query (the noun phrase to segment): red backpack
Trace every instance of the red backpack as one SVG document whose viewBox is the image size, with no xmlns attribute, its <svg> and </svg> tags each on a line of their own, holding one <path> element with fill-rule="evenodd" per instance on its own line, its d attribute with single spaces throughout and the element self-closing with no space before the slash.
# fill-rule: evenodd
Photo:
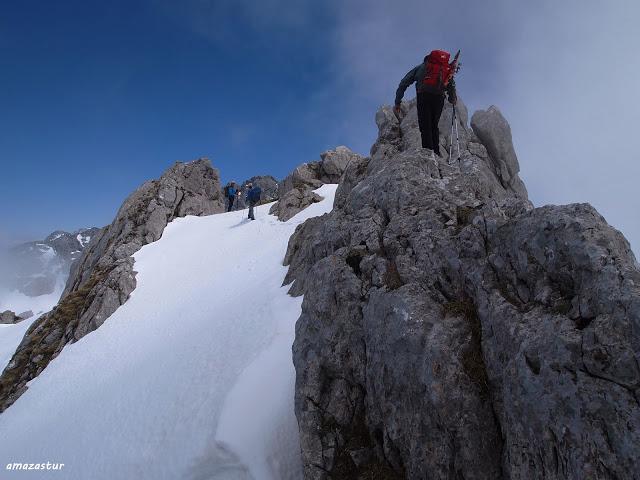
<svg viewBox="0 0 640 480">
<path fill-rule="evenodd" d="M 454 71 L 449 63 L 450 57 L 450 53 L 442 50 L 433 50 L 425 59 L 426 68 L 425 69 L 425 76 L 423 79 L 423 84 L 437 89 L 442 91 L 447 86 L 453 76 Z"/>
</svg>

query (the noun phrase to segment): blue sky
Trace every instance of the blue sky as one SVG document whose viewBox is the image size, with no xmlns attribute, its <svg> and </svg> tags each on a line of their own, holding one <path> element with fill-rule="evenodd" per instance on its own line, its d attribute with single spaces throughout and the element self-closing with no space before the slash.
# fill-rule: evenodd
<svg viewBox="0 0 640 480">
<path fill-rule="evenodd" d="M 511 124 L 524 179 L 535 205 L 589 201 L 640 248 L 640 225 L 636 185 L 640 172 L 637 135 L 640 73 L 637 51 L 640 36 L 634 22 L 640 12 L 637 2 L 582 0 L 525 2 L 501 0 L 428 3 L 421 0 L 391 1 L 226 0 L 0 1 L 0 161 L 2 165 L 4 198 L 0 242 L 41 237 L 53 230 L 109 223 L 123 199 L 143 181 L 158 177 L 172 162 L 208 156 L 221 171 L 223 180 L 241 180 L 260 173 L 282 177 L 296 165 L 318 158 L 322 151 L 343 144 L 366 154 L 375 135 L 374 112 L 379 105 L 391 102 L 399 79 L 432 48 L 463 49 L 463 68 L 459 77 L 459 91 L 471 111 L 497 104 Z M 603 59 L 607 59 L 606 79 L 601 76 Z"/>
<path fill-rule="evenodd" d="M 256 174 L 272 174 L 281 178 L 296 164 L 316 158 L 320 152 L 346 139 L 329 131 L 318 116 L 340 108 L 323 104 L 321 113 L 311 107 L 313 93 L 330 81 L 330 64 L 320 38 L 290 20 L 281 25 L 254 25 L 243 12 L 225 7 L 224 28 L 209 36 L 194 23 L 195 12 L 156 2 L 25 1 L 3 6 L 0 18 L 0 57 L 2 73 L 0 95 L 0 152 L 11 204 L 7 213 L 9 233 L 40 235 L 54 229 L 108 223 L 124 197 L 142 181 L 156 177 L 174 161 L 208 156 L 221 169 L 223 178 L 242 180 Z M 321 9 L 317 17 L 319 29 L 323 21 Z"/>
</svg>

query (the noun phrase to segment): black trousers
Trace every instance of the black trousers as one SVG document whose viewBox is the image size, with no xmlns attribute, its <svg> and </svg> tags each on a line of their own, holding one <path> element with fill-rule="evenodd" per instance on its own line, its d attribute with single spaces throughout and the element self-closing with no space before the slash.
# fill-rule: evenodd
<svg viewBox="0 0 640 480">
<path fill-rule="evenodd" d="M 417 94 L 417 104 L 418 122 L 422 140 L 422 147 L 432 149 L 435 153 L 439 155 L 439 133 L 438 124 L 444 105 L 444 96 L 439 94 L 421 92 Z"/>
<path fill-rule="evenodd" d="M 253 201 L 249 201 L 249 207 L 248 218 L 254 220 L 255 220 L 254 212 L 254 208 L 256 204 L 257 203 Z"/>
<path fill-rule="evenodd" d="M 231 196 L 232 195 L 228 196 L 228 207 L 227 211 L 230 212 L 232 211 L 235 198 L 235 195 Z"/>
</svg>

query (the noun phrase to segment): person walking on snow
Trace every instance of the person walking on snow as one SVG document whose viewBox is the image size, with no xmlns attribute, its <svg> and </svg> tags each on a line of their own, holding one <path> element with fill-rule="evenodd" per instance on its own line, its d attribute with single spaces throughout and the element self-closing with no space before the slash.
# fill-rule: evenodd
<svg viewBox="0 0 640 480">
<path fill-rule="evenodd" d="M 258 185 L 254 186 L 252 183 L 248 183 L 247 186 L 248 190 L 246 199 L 249 205 L 249 209 L 248 218 L 252 220 L 255 220 L 254 212 L 254 208 L 260 200 L 261 194 L 261 189 Z"/>
<path fill-rule="evenodd" d="M 425 57 L 424 61 L 409 71 L 401 81 L 396 92 L 394 111 L 399 118 L 401 111 L 401 104 L 405 91 L 412 83 L 416 82 L 418 122 L 422 140 L 422 147 L 428 149 L 433 160 L 435 160 L 434 154 L 440 156 L 438 123 L 443 109 L 445 92 L 447 93 L 448 101 L 455 106 L 457 99 L 455 84 L 453 77 L 457 66 L 455 61 L 449 65 L 450 53 L 440 50 L 435 50 Z"/>
<path fill-rule="evenodd" d="M 226 185 L 224 190 L 225 192 L 225 196 L 227 197 L 228 205 L 227 212 L 231 212 L 233 208 L 233 206 L 237 191 L 235 187 L 235 183 L 234 182 L 230 182 L 230 183 Z"/>
</svg>

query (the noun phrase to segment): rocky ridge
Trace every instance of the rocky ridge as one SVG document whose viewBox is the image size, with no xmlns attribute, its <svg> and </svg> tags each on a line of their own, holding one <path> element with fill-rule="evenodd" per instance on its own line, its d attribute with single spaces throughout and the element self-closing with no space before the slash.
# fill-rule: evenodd
<svg viewBox="0 0 640 480">
<path fill-rule="evenodd" d="M 0 377 L 0 412 L 10 406 L 26 389 L 26 383 L 40 373 L 52 359 L 58 355 L 65 345 L 76 341 L 97 328 L 121 305 L 125 302 L 136 286 L 133 255 L 143 246 L 160 238 L 166 225 L 175 218 L 190 215 L 202 216 L 222 212 L 225 206 L 218 173 L 206 158 L 188 163 L 177 163 L 169 169 L 157 180 L 146 182 L 128 197 L 120 208 L 113 222 L 100 231 L 73 266 L 63 295 L 57 306 L 49 313 L 44 315 L 30 327 L 5 370 Z"/>
<path fill-rule="evenodd" d="M 376 112 L 379 134 L 368 158 L 353 158 L 344 172 L 331 213 L 300 225 L 290 240 L 286 260 L 291 294 L 305 294 L 293 349 L 296 377 L 295 408 L 300 430 L 305 478 L 466 479 L 634 479 L 640 466 L 640 333 L 640 272 L 627 240 L 588 204 L 534 208 L 528 200 L 506 120 L 495 107 L 475 113 L 468 127 L 466 107 L 459 102 L 461 160 L 449 165 L 445 159 L 429 160 L 420 146 L 415 103 L 410 102 L 400 123 L 388 106 Z M 440 123 L 441 132 L 449 131 L 452 109 L 447 104 Z M 443 150 L 449 145 L 443 134 L 440 140 Z"/>
<path fill-rule="evenodd" d="M 359 161 L 362 157 L 343 146 L 339 146 L 335 149 L 327 151 L 321 154 L 321 160 L 303 164 L 294 169 L 278 186 L 278 202 L 271 207 L 270 213 L 275 215 L 282 221 L 286 221 L 311 204 L 319 202 L 321 198 L 312 191 L 325 184 L 339 182 L 345 170 L 351 161 Z"/>
</svg>

